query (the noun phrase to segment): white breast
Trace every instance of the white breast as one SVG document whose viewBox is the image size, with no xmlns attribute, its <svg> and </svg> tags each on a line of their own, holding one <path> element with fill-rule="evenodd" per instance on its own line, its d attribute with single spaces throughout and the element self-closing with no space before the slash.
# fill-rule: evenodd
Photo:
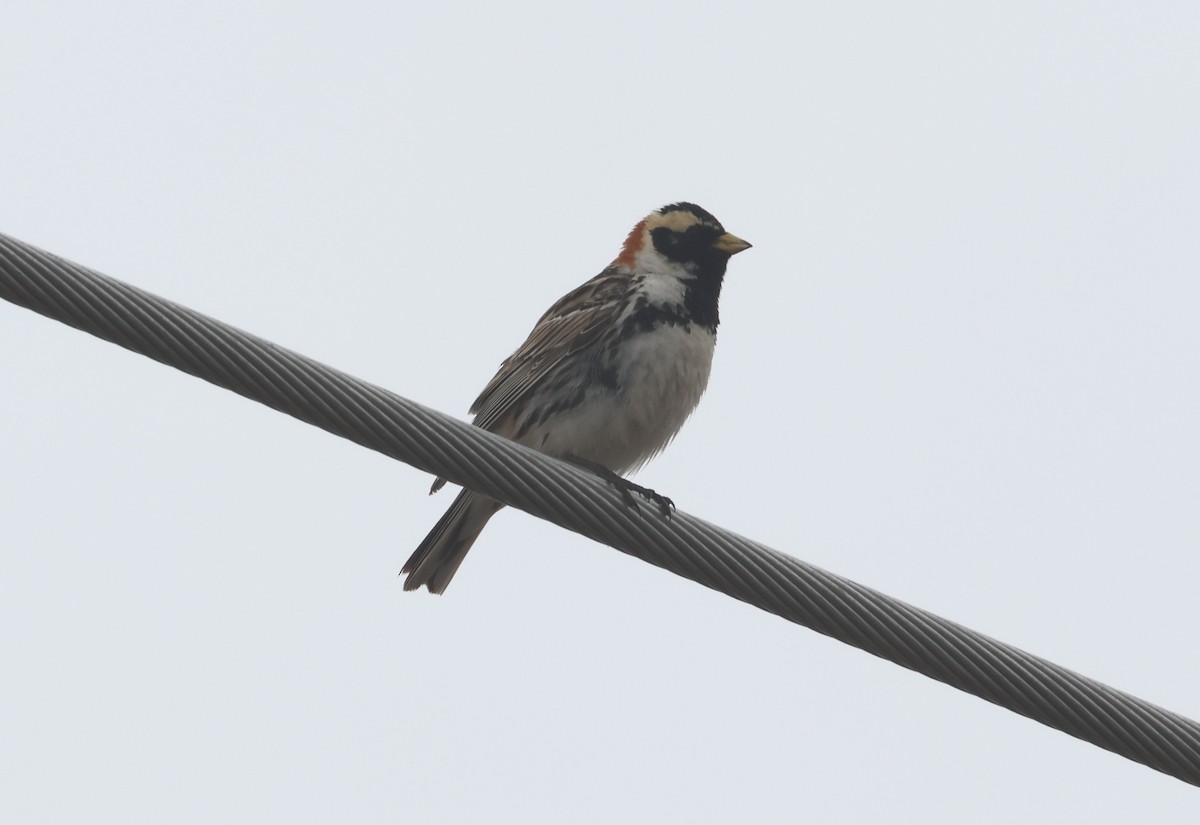
<svg viewBox="0 0 1200 825">
<path fill-rule="evenodd" d="M 688 329 L 680 326 L 666 326 L 630 339 L 630 359 L 626 368 L 623 395 L 625 400 L 626 440 L 631 448 L 642 447 L 632 459 L 627 469 L 632 470 L 662 450 L 673 438 L 696 407 L 707 386 L 715 345 L 715 334 L 692 324 Z"/>
<path fill-rule="evenodd" d="M 668 444 L 695 408 L 707 385 L 715 344 L 715 334 L 703 328 L 664 325 L 650 332 L 634 335 L 623 342 L 616 377 L 618 388 L 616 392 L 596 389 L 584 403 L 550 423 L 538 437 L 543 451 L 558 455 L 571 455 L 602 464 L 619 473 L 626 473 L 639 467 Z"/>
</svg>

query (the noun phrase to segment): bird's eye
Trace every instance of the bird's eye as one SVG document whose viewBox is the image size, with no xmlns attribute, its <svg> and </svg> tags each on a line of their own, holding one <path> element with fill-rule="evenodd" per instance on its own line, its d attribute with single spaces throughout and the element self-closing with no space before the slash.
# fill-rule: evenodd
<svg viewBox="0 0 1200 825">
<path fill-rule="evenodd" d="M 695 256 L 697 249 L 696 239 L 690 231 L 686 233 L 672 230 L 665 227 L 658 227 L 651 230 L 651 235 L 655 248 L 669 260 L 681 262 L 692 260 Z"/>
</svg>

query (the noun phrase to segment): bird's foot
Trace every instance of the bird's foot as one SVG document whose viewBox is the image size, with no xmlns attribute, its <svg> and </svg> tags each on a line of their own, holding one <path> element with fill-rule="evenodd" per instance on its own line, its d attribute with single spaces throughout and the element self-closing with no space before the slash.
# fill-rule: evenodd
<svg viewBox="0 0 1200 825">
<path fill-rule="evenodd" d="M 594 472 L 617 490 L 625 503 L 636 510 L 641 508 L 632 494 L 636 493 L 644 499 L 657 505 L 663 516 L 670 518 L 672 512 L 675 508 L 674 502 L 668 497 L 659 494 L 654 490 L 634 483 L 614 472 L 601 464 L 583 459 L 576 456 L 566 456 L 565 460 Z"/>
<path fill-rule="evenodd" d="M 674 502 L 669 497 L 659 494 L 655 490 L 633 483 L 622 477 L 617 476 L 615 481 L 610 482 L 619 489 L 622 494 L 623 499 L 637 509 L 638 505 L 631 493 L 637 493 L 644 499 L 657 505 L 664 517 L 670 518 L 675 506 Z"/>
</svg>

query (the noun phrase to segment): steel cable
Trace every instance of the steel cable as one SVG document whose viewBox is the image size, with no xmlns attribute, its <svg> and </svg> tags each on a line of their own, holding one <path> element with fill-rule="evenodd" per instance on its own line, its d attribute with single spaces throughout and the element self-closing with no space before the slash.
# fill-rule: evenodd
<svg viewBox="0 0 1200 825">
<path fill-rule="evenodd" d="M 1200 785 L 1200 724 L 973 631 L 680 512 L 667 519 L 653 506 L 630 508 L 608 484 L 589 473 L 473 427 L 254 336 L 0 234 L 0 297 L 176 368 L 428 472 L 467 487 L 692 580 L 1195 785 Z"/>
</svg>

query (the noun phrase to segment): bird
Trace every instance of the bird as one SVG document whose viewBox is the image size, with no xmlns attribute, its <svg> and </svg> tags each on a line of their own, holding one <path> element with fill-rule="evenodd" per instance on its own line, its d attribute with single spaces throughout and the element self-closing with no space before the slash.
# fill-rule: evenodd
<svg viewBox="0 0 1200 825">
<path fill-rule="evenodd" d="M 668 517 L 673 504 L 667 497 L 623 479 L 665 448 L 694 410 L 708 384 L 719 321 L 718 302 L 729 258 L 752 245 L 727 231 L 712 214 L 691 202 L 675 202 L 653 211 L 632 228 L 612 264 L 553 304 L 537 321 L 525 342 L 507 358 L 472 405 L 473 425 L 561 459 L 592 469 L 619 488 L 626 503 L 637 506 L 631 490 L 658 504 Z M 402 568 L 405 591 L 426 587 L 433 594 L 443 593 L 488 521 L 504 504 L 464 488 Z M 447 481 L 438 477 L 429 492 L 436 493 Z"/>
</svg>

